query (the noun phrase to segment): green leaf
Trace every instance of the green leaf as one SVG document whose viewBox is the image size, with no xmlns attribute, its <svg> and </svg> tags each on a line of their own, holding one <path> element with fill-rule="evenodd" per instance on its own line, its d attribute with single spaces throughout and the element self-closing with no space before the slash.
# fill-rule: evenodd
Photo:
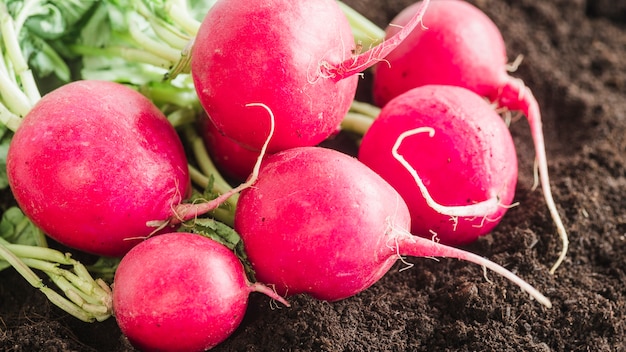
<svg viewBox="0 0 626 352">
<path fill-rule="evenodd" d="M 254 276 L 254 272 L 248 260 L 247 255 L 245 252 L 243 242 L 239 234 L 234 229 L 227 225 L 214 219 L 208 218 L 199 218 L 191 221 L 187 224 L 191 228 L 190 232 L 198 234 L 212 239 L 224 245 L 233 251 L 240 260 L 248 277 L 251 281 L 255 281 Z"/>
<path fill-rule="evenodd" d="M 70 82 L 70 70 L 64 59 L 62 58 L 50 44 L 39 37 L 27 34 L 27 30 L 23 30 L 23 35 L 20 37 L 26 37 L 27 39 L 21 40 L 21 46 L 24 56 L 28 58 L 29 66 L 37 73 L 39 77 L 45 77 L 51 74 L 53 74 L 64 82 Z"/>
<path fill-rule="evenodd" d="M 43 39 L 50 40 L 57 39 L 65 35 L 73 30 L 78 22 L 84 19 L 91 9 L 97 2 L 93 1 L 67 0 L 62 0 L 58 1 L 49 1 L 39 6 L 34 7 L 32 12 L 24 24 L 33 34 Z"/>
<path fill-rule="evenodd" d="M 87 266 L 88 271 L 96 278 L 100 278 L 106 282 L 113 282 L 114 276 L 118 266 L 122 258 L 100 257 L 94 264 Z"/>
<path fill-rule="evenodd" d="M 0 237 L 13 244 L 38 246 L 43 236 L 42 232 L 26 217 L 18 207 L 11 207 L 3 214 L 0 223 Z M 0 259 L 0 271 L 11 266 L 8 262 Z"/>
<path fill-rule="evenodd" d="M 193 232 L 212 239 L 224 245 L 233 251 L 241 241 L 239 234 L 231 227 L 216 220 L 209 218 L 200 218 L 193 220 Z"/>
</svg>

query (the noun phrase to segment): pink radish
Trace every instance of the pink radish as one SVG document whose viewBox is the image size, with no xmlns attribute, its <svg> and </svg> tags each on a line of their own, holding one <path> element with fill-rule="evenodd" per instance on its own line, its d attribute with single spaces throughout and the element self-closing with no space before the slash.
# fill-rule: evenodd
<svg viewBox="0 0 626 352">
<path fill-rule="evenodd" d="M 471 91 L 461 87 L 437 85 L 426 85 L 402 93 L 383 107 L 379 115 L 364 135 L 359 150 L 359 160 L 374 170 L 393 186 L 408 204 L 411 214 L 411 233 L 428 238 L 435 237 L 443 243 L 453 245 L 467 244 L 492 230 L 510 206 L 514 197 L 517 180 L 517 158 L 514 143 L 505 123 L 486 101 Z"/>
<path fill-rule="evenodd" d="M 526 282 L 502 267 L 480 256 L 408 233 L 410 222 L 409 210 L 399 194 L 377 174 L 356 159 L 334 150 L 316 147 L 300 147 L 277 153 L 267 158 L 261 169 L 255 186 L 244 190 L 240 195 L 235 216 L 235 228 L 241 236 L 248 257 L 259 281 L 276 286 L 278 293 L 291 295 L 305 293 L 319 299 L 333 301 L 346 298 L 361 292 L 381 278 L 402 255 L 426 257 L 441 256 L 462 259 L 487 267 L 517 284 L 547 307 L 551 306 L 550 301 Z"/>
<path fill-rule="evenodd" d="M 68 246 L 92 253 L 109 256 L 121 256 L 140 241 L 136 237 L 149 235 L 155 229 L 146 225 L 147 221 L 166 219 L 172 215 L 172 206 L 181 202 L 189 193 L 189 177 L 186 157 L 178 135 L 162 113 L 146 98 L 137 92 L 120 84 L 102 81 L 77 81 L 66 85 L 44 96 L 25 117 L 13 137 L 7 157 L 8 178 L 15 198 L 26 215 L 49 236 Z"/>
<path fill-rule="evenodd" d="M 276 131 L 268 149 L 269 153 L 297 146 L 317 145 L 337 130 L 355 95 L 358 73 L 382 59 L 406 37 L 419 23 L 428 4 L 426 0 L 421 9 L 399 34 L 364 53 L 359 53 L 347 19 L 334 0 L 303 1 L 281 0 L 221 0 L 216 2 L 204 19 L 195 39 L 191 61 L 191 72 L 200 101 L 215 125 L 223 134 L 250 149 L 259 150 L 265 139 L 264 131 L 268 130 L 267 118 L 262 113 L 244 108 L 247 102 L 261 102 L 272 108 L 276 118 Z"/>
<path fill-rule="evenodd" d="M 120 328 L 134 346 L 142 350 L 159 351 L 202 351 L 212 348 L 230 336 L 240 324 L 246 310 L 249 293 L 260 292 L 288 306 L 286 301 L 269 288 L 258 283 L 251 284 L 246 278 L 242 264 L 230 249 L 208 238 L 188 233 L 170 233 L 151 238 L 134 247 L 121 261 L 115 275 L 113 291 L 113 305 L 115 317 Z"/>
<path fill-rule="evenodd" d="M 376 66 L 373 84 L 374 101 L 382 106 L 399 94 L 411 88 L 428 84 L 438 84 L 455 85 L 467 88 L 497 103 L 499 107 L 514 111 L 521 111 L 527 116 L 535 146 L 537 163 L 544 196 L 549 210 L 561 238 L 563 247 L 559 257 L 550 270 L 552 274 L 565 258 L 568 245 L 568 236 L 557 210 L 551 193 L 539 105 L 530 90 L 524 86 L 523 82 L 508 75 L 507 70 L 507 56 L 504 42 L 500 32 L 496 26 L 484 13 L 474 6 L 464 1 L 450 0 L 433 1 L 424 17 L 424 29 L 415 30 L 400 46 L 386 57 L 386 62 Z M 422 7 L 417 3 L 405 9 L 392 21 L 393 25 L 387 28 L 387 37 L 393 36 Z"/>
<path fill-rule="evenodd" d="M 249 186 L 253 179 L 207 202 L 190 204 L 182 202 L 190 193 L 190 180 L 186 157 L 180 140 L 175 130 L 162 113 L 143 95 L 118 83 L 86 80 L 73 82 L 57 89 L 40 99 L 23 119 L 12 140 L 7 157 L 7 177 L 16 200 L 26 215 L 49 236 L 70 247 L 103 256 L 121 256 L 141 240 L 154 233 L 176 227 L 179 223 L 214 209 L 232 195 Z"/>
</svg>

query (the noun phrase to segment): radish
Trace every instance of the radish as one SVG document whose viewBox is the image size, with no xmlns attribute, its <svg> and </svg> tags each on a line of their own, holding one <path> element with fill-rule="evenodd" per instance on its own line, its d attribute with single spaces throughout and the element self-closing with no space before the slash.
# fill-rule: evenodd
<svg viewBox="0 0 626 352">
<path fill-rule="evenodd" d="M 358 158 L 392 185 L 408 204 L 411 214 L 411 233 L 430 238 L 434 235 L 443 243 L 453 245 L 463 245 L 474 241 L 494 228 L 510 206 L 514 197 L 517 180 L 517 158 L 514 143 L 505 123 L 486 101 L 471 91 L 461 87 L 438 85 L 426 85 L 402 93 L 383 107 L 378 117 L 367 130 L 360 145 Z"/>
<path fill-rule="evenodd" d="M 258 280 L 275 286 L 280 295 L 307 293 L 318 299 L 334 301 L 346 298 L 361 292 L 379 280 L 402 255 L 426 257 L 439 256 L 458 258 L 482 265 L 511 280 L 546 306 L 551 307 L 550 301 L 526 282 L 502 267 L 480 256 L 435 242 L 409 233 L 410 217 L 408 208 L 398 193 L 376 173 L 354 158 L 340 152 L 320 147 L 299 147 L 280 152 L 267 158 L 260 171 L 255 186 L 241 192 L 235 215 L 235 229 L 241 236 L 248 258 Z"/>
<path fill-rule="evenodd" d="M 411 88 L 428 84 L 445 84 L 465 87 L 497 103 L 498 107 L 513 111 L 521 111 L 527 116 L 536 150 L 536 160 L 546 203 L 561 238 L 563 247 L 559 257 L 549 272 L 554 273 L 566 256 L 568 241 L 567 233 L 555 205 L 550 188 L 540 110 L 537 102 L 530 90 L 520 80 L 507 75 L 507 56 L 504 42 L 500 32 L 496 26 L 484 13 L 474 6 L 464 1 L 448 0 L 433 1 L 424 17 L 424 24 L 427 29 L 413 31 L 401 46 L 388 55 L 384 63 L 376 65 L 373 83 L 374 102 L 382 106 L 401 93 Z M 391 37 L 417 12 L 421 11 L 421 5 L 417 3 L 406 8 L 392 21 L 393 25 L 387 28 L 387 36 Z"/>
<path fill-rule="evenodd" d="M 148 239 L 135 247 L 123 257 L 115 274 L 113 293 L 113 308 L 116 320 L 121 330 L 134 346 L 142 350 L 159 351 L 202 351 L 212 348 L 230 336 L 240 324 L 244 316 L 250 292 L 260 292 L 288 306 L 287 302 L 269 288 L 258 283 L 250 284 L 245 275 L 243 266 L 231 250 L 211 239 L 190 233 L 168 233 Z"/>
<path fill-rule="evenodd" d="M 209 202 L 191 204 L 181 203 L 190 193 L 190 180 L 187 161 L 182 144 L 175 130 L 162 113 L 147 98 L 135 91 L 116 82 L 84 80 L 64 85 L 41 98 L 22 120 L 11 142 L 7 157 L 7 177 L 16 200 L 26 215 L 49 236 L 70 247 L 95 254 L 107 256 L 121 256 L 144 238 L 214 209 L 228 198 L 250 184 L 243 184 Z"/>
<path fill-rule="evenodd" d="M 269 153 L 293 147 L 315 145 L 322 141 L 337 130 L 355 95 L 358 73 L 382 59 L 406 37 L 410 31 L 418 25 L 428 4 L 427 0 L 410 22 L 394 37 L 363 53 L 359 52 L 346 17 L 334 0 L 303 1 L 281 0 L 219 0 L 212 7 L 202 22 L 194 42 L 191 57 L 191 72 L 199 99 L 214 124 L 223 134 L 249 149 L 258 150 L 265 139 L 264 131 L 268 130 L 267 121 L 261 112 L 243 108 L 248 102 L 260 102 L 272 107 L 276 120 L 276 131 L 268 149 Z"/>
<path fill-rule="evenodd" d="M 99 255 L 121 256 L 139 242 L 138 238 L 147 236 L 155 229 L 146 225 L 148 221 L 166 219 L 172 215 L 172 206 L 179 203 L 189 194 L 190 186 L 186 157 L 178 135 L 162 113 L 146 98 L 137 92 L 120 84 L 103 81 L 77 81 L 63 86 L 44 96 L 27 114 L 12 139 L 7 158 L 7 176 L 16 200 L 26 215 L 49 236 L 70 247 Z"/>
</svg>

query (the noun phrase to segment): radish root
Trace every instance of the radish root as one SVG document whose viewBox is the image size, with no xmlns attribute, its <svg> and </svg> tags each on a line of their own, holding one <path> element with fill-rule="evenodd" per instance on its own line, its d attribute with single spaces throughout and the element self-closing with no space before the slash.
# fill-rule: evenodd
<svg viewBox="0 0 626 352">
<path fill-rule="evenodd" d="M 262 103 L 248 103 L 245 107 L 262 107 L 268 111 L 270 118 L 270 131 L 262 147 L 252 172 L 247 181 L 234 188 L 227 191 L 216 198 L 204 203 L 190 203 L 180 204 L 176 206 L 171 217 L 164 222 L 154 221 L 147 222 L 147 226 L 157 226 L 160 228 L 170 225 L 178 224 L 195 218 L 201 215 L 216 209 L 223 203 L 227 201 L 230 197 L 252 186 L 257 180 L 262 161 L 267 151 L 267 148 L 275 130 L 275 118 L 273 113 L 269 107 Z"/>
<path fill-rule="evenodd" d="M 517 285 L 540 303 L 548 308 L 552 307 L 551 301 L 534 287 L 515 274 L 498 264 L 476 254 L 453 247 L 434 242 L 425 238 L 413 235 L 402 229 L 397 229 L 397 240 L 399 253 L 406 255 L 418 257 L 428 257 L 432 256 L 454 258 L 474 263 L 491 270 Z"/>
<path fill-rule="evenodd" d="M 430 207 L 441 214 L 448 215 L 453 218 L 464 217 L 485 217 L 496 212 L 500 205 L 499 197 L 496 196 L 480 202 L 471 205 L 457 206 L 446 206 L 438 203 L 432 198 L 418 173 L 402 155 L 398 151 L 403 141 L 407 138 L 414 135 L 427 132 L 429 137 L 433 137 L 435 133 L 434 129 L 430 127 L 420 127 L 414 129 L 408 130 L 402 133 L 397 139 L 392 149 L 392 155 L 413 177 L 422 195 Z"/>
</svg>

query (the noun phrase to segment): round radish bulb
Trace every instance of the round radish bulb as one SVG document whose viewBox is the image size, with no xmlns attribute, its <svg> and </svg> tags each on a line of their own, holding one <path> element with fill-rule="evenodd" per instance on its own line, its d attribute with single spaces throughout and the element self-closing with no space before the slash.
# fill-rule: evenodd
<svg viewBox="0 0 626 352">
<path fill-rule="evenodd" d="M 117 83 L 101 81 L 77 81 L 61 87 L 43 97 L 26 116 L 13 138 L 7 155 L 7 177 L 16 200 L 26 215 L 49 236 L 70 247 L 99 255 L 121 256 L 140 241 L 139 237 L 147 236 L 156 229 L 147 225 L 148 221 L 167 219 L 172 215 L 172 206 L 178 204 L 189 192 L 190 184 L 186 158 L 182 144 L 175 130 L 160 111 L 146 98 L 136 91 Z"/>
<path fill-rule="evenodd" d="M 275 116 L 276 130 L 267 151 L 271 153 L 293 147 L 316 145 L 338 130 L 341 121 L 349 109 L 356 92 L 358 73 L 382 59 L 420 22 L 422 12 L 418 12 L 414 18 L 399 34 L 364 53 L 358 53 L 349 22 L 334 0 L 301 1 L 283 0 L 221 0 L 216 2 L 203 20 L 195 39 L 191 60 L 191 72 L 200 101 L 215 125 L 223 134 L 252 150 L 260 150 L 269 128 L 265 112 L 247 107 L 248 103 L 262 103 L 271 108 Z"/>
<path fill-rule="evenodd" d="M 249 293 L 261 292 L 287 305 L 289 304 L 267 287 L 257 283 L 251 284 L 246 278 L 242 264 L 232 251 L 211 239 L 188 233 L 168 233 L 148 239 L 132 249 L 121 261 L 115 275 L 113 291 L 113 306 L 116 320 L 121 330 L 138 349 L 149 351 L 204 351 L 215 346 L 231 335 L 240 324 L 246 310 Z"/>
<path fill-rule="evenodd" d="M 358 154 L 359 160 L 374 170 L 392 185 L 402 196 L 407 203 L 411 212 L 412 234 L 430 238 L 434 236 L 443 243 L 454 245 L 467 244 L 492 230 L 499 222 L 513 201 L 517 180 L 517 159 L 514 143 L 507 127 L 500 117 L 485 100 L 471 91 L 460 87 L 436 85 L 427 85 L 404 92 L 383 107 L 379 116 L 368 129 L 362 140 Z M 427 133 L 420 133 L 404 138 L 397 150 L 420 178 L 423 186 L 418 185 L 413 174 L 394 155 L 393 151 L 401 133 L 427 126 L 435 133 L 431 136 Z M 429 197 L 444 208 L 432 206 Z"/>
<path fill-rule="evenodd" d="M 268 157 L 261 168 L 258 180 L 253 187 L 241 193 L 235 215 L 235 229 L 241 236 L 249 259 L 259 281 L 274 285 L 280 294 L 290 294 L 307 293 L 318 299 L 333 301 L 348 297 L 362 291 L 380 279 L 397 260 L 384 241 L 391 237 L 386 233 L 393 226 L 408 229 L 410 225 L 410 215 L 403 200 L 390 185 L 356 159 L 337 151 L 319 147 L 301 147 L 281 152 Z"/>
<path fill-rule="evenodd" d="M 277 153 L 267 158 L 260 170 L 256 184 L 241 193 L 235 215 L 235 228 L 241 236 L 248 257 L 258 280 L 276 288 L 279 293 L 291 295 L 305 293 L 322 300 L 334 301 L 346 298 L 361 292 L 379 280 L 402 255 L 421 256 L 441 256 L 457 258 L 473 262 L 495 271 L 517 284 L 546 306 L 550 306 L 550 301 L 526 282 L 500 266 L 477 255 L 409 234 L 410 214 L 407 206 L 395 189 L 374 172 L 356 159 L 340 152 L 320 147 L 300 147 Z"/>
</svg>

